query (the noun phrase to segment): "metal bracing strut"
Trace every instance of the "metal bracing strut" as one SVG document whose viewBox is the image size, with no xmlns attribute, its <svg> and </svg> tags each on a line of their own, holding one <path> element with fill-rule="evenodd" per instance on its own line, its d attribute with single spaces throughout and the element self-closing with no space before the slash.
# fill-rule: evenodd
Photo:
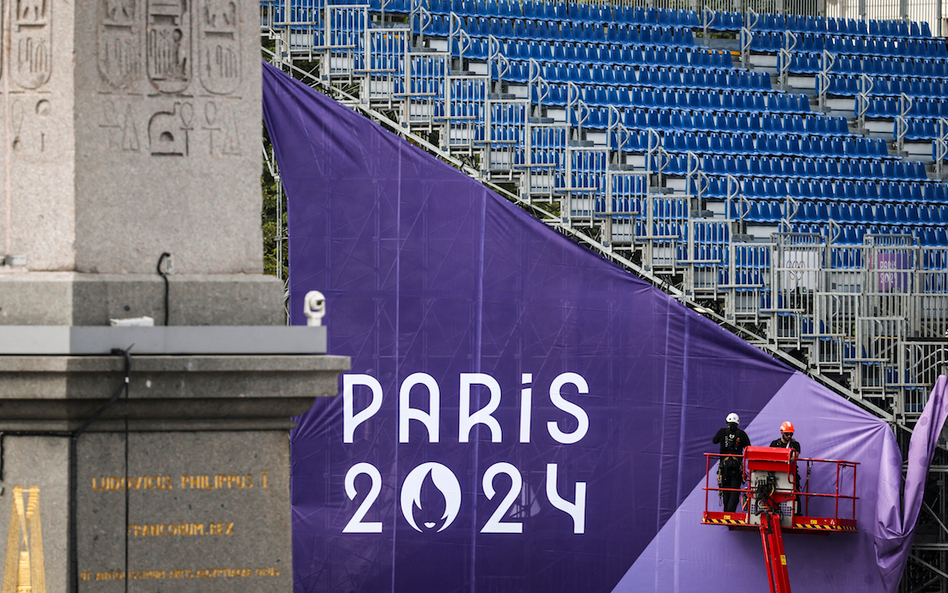
<svg viewBox="0 0 948 593">
<path fill-rule="evenodd" d="M 820 110 L 825 112 L 826 108 L 827 95 L 830 81 L 829 74 L 835 64 L 835 55 L 823 49 L 821 57 L 821 68 L 818 74 L 819 91 L 818 98 L 818 103 Z"/>
<path fill-rule="evenodd" d="M 903 156 L 905 140 L 908 130 L 908 116 L 911 111 L 915 101 L 905 93 L 901 93 L 898 101 L 899 111 L 895 121 L 895 126 L 896 146 L 899 156 Z"/>
<path fill-rule="evenodd" d="M 934 142 L 933 156 L 935 163 L 935 171 L 938 179 L 940 180 L 944 178 L 945 161 L 948 156 L 948 119 L 940 117 L 937 121 L 937 137 Z"/>
<path fill-rule="evenodd" d="M 740 36 L 741 42 L 740 46 L 741 54 L 741 64 L 743 68 L 747 69 L 749 65 L 749 61 L 750 51 L 753 39 L 753 31 L 759 21 L 759 15 L 752 10 L 748 9 L 745 15 L 744 23 L 740 32 Z"/>
<path fill-rule="evenodd" d="M 788 30 L 784 32 L 784 45 L 779 52 L 779 82 L 781 91 L 786 91 L 788 86 L 789 70 L 792 59 L 792 51 L 796 47 L 798 40 L 797 35 L 791 31 Z"/>
<path fill-rule="evenodd" d="M 866 132 L 866 114 L 869 108 L 870 95 L 873 89 L 874 85 L 872 78 L 865 74 L 860 75 L 860 90 L 857 96 L 857 111 L 858 131 L 863 134 Z"/>
</svg>

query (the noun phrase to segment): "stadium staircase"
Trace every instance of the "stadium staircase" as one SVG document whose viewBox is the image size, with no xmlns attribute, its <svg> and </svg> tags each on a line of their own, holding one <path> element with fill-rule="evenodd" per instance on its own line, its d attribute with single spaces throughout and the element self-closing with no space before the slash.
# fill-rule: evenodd
<svg viewBox="0 0 948 593">
<path fill-rule="evenodd" d="M 944 162 L 948 154 L 948 47 L 925 23 L 766 13 L 686 10 L 623 5 L 495 0 L 376 0 L 364 4 L 302 0 L 261 0 L 261 29 L 273 63 L 406 137 L 526 207 L 549 224 L 648 279 L 686 304 L 891 422 L 903 439 L 910 431 L 948 357 L 948 187 Z M 948 577 L 948 531 L 942 526 L 930 548 L 918 548 L 913 557 L 926 575 Z M 943 494 L 932 516 L 947 511 Z"/>
</svg>

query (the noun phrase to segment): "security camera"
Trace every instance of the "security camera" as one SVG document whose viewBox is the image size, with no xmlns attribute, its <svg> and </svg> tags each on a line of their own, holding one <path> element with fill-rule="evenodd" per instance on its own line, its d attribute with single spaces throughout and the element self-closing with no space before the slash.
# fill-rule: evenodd
<svg viewBox="0 0 948 593">
<path fill-rule="evenodd" d="M 320 326 L 322 323 L 322 319 L 325 315 L 326 311 L 326 304 L 324 295 L 318 291 L 311 291 L 306 294 L 304 301 L 304 312 L 307 318 L 307 326 Z"/>
</svg>

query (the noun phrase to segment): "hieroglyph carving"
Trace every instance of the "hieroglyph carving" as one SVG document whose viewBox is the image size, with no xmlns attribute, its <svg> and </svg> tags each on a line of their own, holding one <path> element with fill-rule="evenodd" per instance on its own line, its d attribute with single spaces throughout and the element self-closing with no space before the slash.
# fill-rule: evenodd
<svg viewBox="0 0 948 593">
<path fill-rule="evenodd" d="M 192 128 L 193 112 L 193 107 L 191 103 L 174 103 L 172 111 L 161 111 L 153 115 L 149 121 L 148 130 L 150 154 L 154 155 L 187 156 L 189 149 L 189 133 Z"/>
<path fill-rule="evenodd" d="M 106 129 L 109 136 L 109 148 L 124 152 L 139 152 L 140 148 L 138 132 L 131 104 L 125 102 L 124 107 L 118 106 L 112 100 L 107 100 L 104 105 L 104 122 L 99 126 Z"/>
<path fill-rule="evenodd" d="M 238 88 L 241 78 L 239 10 L 236 0 L 201 0 L 202 6 L 198 17 L 199 33 L 199 64 L 200 78 L 204 87 L 210 92 L 216 94 L 230 94 Z"/>
<path fill-rule="evenodd" d="M 13 12 L 10 29 L 11 75 L 16 84 L 25 89 L 37 89 L 46 83 L 50 78 L 52 66 L 51 46 L 52 42 L 52 0 L 13 0 Z"/>
<path fill-rule="evenodd" d="M 128 89 L 141 78 L 141 35 L 140 0 L 99 0 L 100 17 L 98 21 L 98 67 L 102 76 L 113 89 Z"/>
<path fill-rule="evenodd" d="M 146 23 L 146 61 L 149 80 L 160 93 L 181 93 L 189 86 L 191 78 L 191 12 L 188 7 L 188 0 L 147 0 Z"/>
<path fill-rule="evenodd" d="M 10 126 L 9 147 L 16 153 L 35 155 L 46 152 L 46 145 L 50 116 L 52 111 L 51 102 L 46 98 L 39 98 L 25 94 L 15 94 L 9 102 Z"/>
<path fill-rule="evenodd" d="M 205 106 L 205 123 L 204 128 L 208 133 L 208 147 L 210 155 L 236 155 L 240 154 L 238 138 L 238 128 L 235 110 L 224 101 L 218 102 L 208 101 Z"/>
</svg>

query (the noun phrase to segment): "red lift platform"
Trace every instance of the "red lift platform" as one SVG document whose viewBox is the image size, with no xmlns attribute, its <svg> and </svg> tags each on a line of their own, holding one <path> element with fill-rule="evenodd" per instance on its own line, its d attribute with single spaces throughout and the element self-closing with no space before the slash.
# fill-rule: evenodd
<svg viewBox="0 0 948 593">
<path fill-rule="evenodd" d="M 725 456 L 718 454 L 706 454 L 705 508 L 702 519 L 702 524 L 727 526 L 731 530 L 756 531 L 760 533 L 766 562 L 771 593 L 790 593 L 789 578 L 783 544 L 783 532 L 827 535 L 834 532 L 856 532 L 855 507 L 857 498 L 855 491 L 857 462 L 805 458 L 791 459 L 791 448 L 745 447 L 743 457 L 743 469 L 746 479 L 744 488 L 740 490 L 709 486 L 711 462 Z M 709 506 L 711 492 L 736 492 L 742 492 L 741 510 L 736 512 L 710 511 Z M 833 492 L 815 492 L 810 486 L 810 477 L 815 467 L 820 484 L 830 482 Z M 805 467 L 805 478 L 800 478 L 799 467 Z"/>
</svg>

